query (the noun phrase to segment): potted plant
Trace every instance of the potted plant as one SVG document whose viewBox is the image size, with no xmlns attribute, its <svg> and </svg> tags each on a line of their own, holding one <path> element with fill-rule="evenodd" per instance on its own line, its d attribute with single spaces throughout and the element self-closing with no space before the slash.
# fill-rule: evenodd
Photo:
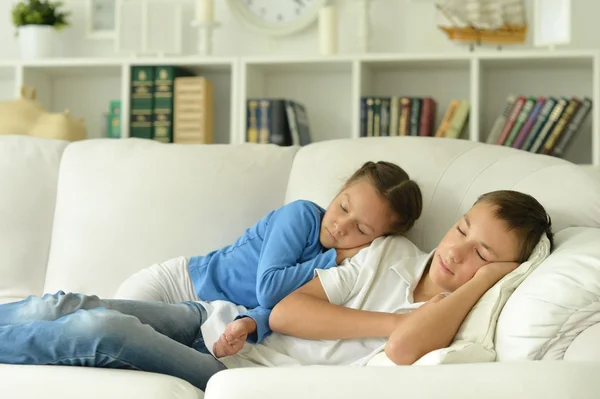
<svg viewBox="0 0 600 399">
<path fill-rule="evenodd" d="M 70 25 L 68 18 L 71 13 L 58 10 L 64 4 L 60 1 L 38 0 L 21 0 L 14 5 L 12 11 L 12 20 L 17 30 L 16 34 L 19 39 L 19 45 L 22 58 L 31 59 L 53 57 L 57 42 L 57 32 Z"/>
</svg>

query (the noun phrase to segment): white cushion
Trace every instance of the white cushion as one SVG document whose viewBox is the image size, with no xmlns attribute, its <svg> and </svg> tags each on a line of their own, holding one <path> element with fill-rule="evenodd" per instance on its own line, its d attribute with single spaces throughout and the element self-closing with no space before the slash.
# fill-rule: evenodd
<svg viewBox="0 0 600 399">
<path fill-rule="evenodd" d="M 22 136 L 0 136 L 0 298 L 15 297 L 25 297 L 32 294 L 39 294 L 42 290 L 51 240 L 52 223 L 54 212 L 58 171 L 62 153 L 67 144 L 66 142 Z"/>
<path fill-rule="evenodd" d="M 508 147 L 455 139 L 404 136 L 400 137 L 379 137 L 328 141 L 315 143 L 302 147 L 295 157 L 285 200 L 289 202 L 300 198 L 312 200 L 326 207 L 348 177 L 364 162 L 370 160 L 385 160 L 394 162 L 405 169 L 419 184 L 423 191 L 424 201 L 423 215 L 406 236 L 424 251 L 432 250 L 461 215 L 469 209 L 478 196 L 486 192 L 499 189 L 512 189 L 531 194 L 541 202 L 550 214 L 556 231 L 571 226 L 589 226 L 600 227 L 600 183 L 582 168 L 559 158 L 531 153 Z"/>
<path fill-rule="evenodd" d="M 562 359 L 567 349 L 576 336 L 589 327 L 600 322 L 600 228 L 568 228 L 556 234 L 556 249 L 518 288 L 507 302 L 498 320 L 496 343 L 497 356 L 499 361 L 550 359 Z"/>
<path fill-rule="evenodd" d="M 59 290 L 91 293 L 111 298 L 122 281 L 133 273 L 154 263 L 178 256 L 202 255 L 232 242 L 248 228 L 271 210 L 283 205 L 285 189 L 296 148 L 267 145 L 188 145 L 166 144 L 140 139 L 96 139 L 71 144 L 64 153 L 60 174 L 53 238 L 45 288 L 46 293 Z"/>
<path fill-rule="evenodd" d="M 54 366 L 28 366 L 0 365 L 0 397 L 13 399 L 24 398 L 97 399 L 131 399 L 135 398 L 170 399 L 199 399 L 204 397 L 204 393 L 189 383 L 181 379 L 161 374 L 128 370 L 121 370 L 84 367 Z"/>
</svg>

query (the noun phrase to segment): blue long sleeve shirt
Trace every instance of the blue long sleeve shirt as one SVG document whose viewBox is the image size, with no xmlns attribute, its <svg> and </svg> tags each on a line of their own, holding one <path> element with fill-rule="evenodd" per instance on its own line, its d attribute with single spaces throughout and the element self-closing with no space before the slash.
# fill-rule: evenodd
<svg viewBox="0 0 600 399">
<path fill-rule="evenodd" d="M 323 248 L 319 240 L 320 226 L 325 210 L 313 202 L 302 200 L 297 200 L 272 211 L 247 230 L 232 244 L 203 256 L 190 257 L 189 266 L 190 275 L 196 292 L 201 301 L 227 300 L 250 309 L 247 313 L 239 315 L 239 317 L 250 317 L 256 322 L 257 328 L 256 334 L 249 335 L 248 340 L 252 342 L 260 342 L 271 331 L 269 327 L 269 318 L 272 308 L 287 295 L 313 278 L 315 269 L 325 269 L 336 266 L 336 250 Z"/>
</svg>

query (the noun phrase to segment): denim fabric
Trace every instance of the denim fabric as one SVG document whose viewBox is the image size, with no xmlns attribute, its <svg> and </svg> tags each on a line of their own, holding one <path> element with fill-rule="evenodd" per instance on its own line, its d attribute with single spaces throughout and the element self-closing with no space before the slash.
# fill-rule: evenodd
<svg viewBox="0 0 600 399">
<path fill-rule="evenodd" d="M 204 346 L 200 327 L 206 319 L 206 312 L 200 303 L 184 302 L 176 304 L 128 300 L 104 300 L 99 297 L 60 292 L 53 295 L 47 294 L 41 297 L 33 296 L 18 302 L 0 305 L 0 363 L 19 364 L 85 366 L 139 370 L 170 375 L 180 378 L 203 390 L 211 376 L 226 367 L 211 355 Z"/>
</svg>

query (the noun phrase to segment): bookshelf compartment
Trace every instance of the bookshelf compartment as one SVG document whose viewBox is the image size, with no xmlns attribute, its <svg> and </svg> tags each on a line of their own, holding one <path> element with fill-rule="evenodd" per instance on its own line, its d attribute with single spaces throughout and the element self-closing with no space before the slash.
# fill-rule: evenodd
<svg viewBox="0 0 600 399">
<path fill-rule="evenodd" d="M 0 101 L 11 100 L 16 99 L 17 92 L 16 83 L 16 75 L 14 67 L 6 66 L 0 66 Z"/>
<path fill-rule="evenodd" d="M 469 58 L 452 58 L 443 60 L 439 59 L 370 60 L 362 61 L 360 67 L 360 94 L 356 106 L 359 110 L 356 114 L 360 115 L 360 98 L 367 97 L 432 97 L 436 103 L 435 116 L 431 136 L 435 134 L 452 99 L 471 101 L 471 67 Z M 460 138 L 469 139 L 469 119 L 467 119 Z M 358 125 L 355 129 L 355 136 L 359 137 L 361 129 L 359 120 Z"/>
<path fill-rule="evenodd" d="M 79 66 L 57 65 L 52 67 L 25 66 L 23 72 L 23 84 L 36 89 L 38 101 L 50 112 L 59 113 L 69 109 L 72 118 L 84 118 L 88 139 L 105 137 L 105 125 L 104 114 L 108 113 L 110 101 L 121 99 L 122 79 L 122 65 L 107 65 L 100 67 L 83 65 Z"/>
<path fill-rule="evenodd" d="M 304 105 L 307 110 L 312 142 L 351 137 L 352 127 L 351 113 L 352 109 L 352 62 L 343 60 L 325 62 L 319 61 L 309 62 L 298 60 L 277 63 L 260 61 L 251 61 L 244 64 L 245 84 L 242 88 L 243 93 L 239 103 L 240 119 L 239 129 L 240 133 L 239 142 L 246 141 L 247 100 L 253 98 L 283 98 L 296 101 Z"/>
<path fill-rule="evenodd" d="M 556 58 L 551 56 L 545 57 L 509 59 L 481 59 L 480 114 L 480 141 L 486 142 L 496 119 L 503 111 L 508 96 L 512 95 L 528 97 L 553 97 L 557 99 L 564 97 L 569 99 L 574 96 L 582 100 L 585 96 L 593 101 L 597 101 L 593 96 L 594 77 L 594 57 L 585 56 Z M 590 111 L 562 157 L 576 164 L 591 164 L 593 159 L 592 148 L 592 129 L 594 113 Z"/>
<path fill-rule="evenodd" d="M 232 111 L 232 107 L 235 89 L 234 78 L 234 70 L 232 61 L 219 61 L 202 64 L 195 60 L 175 59 L 166 58 L 162 60 L 149 60 L 142 62 L 131 63 L 130 67 L 143 66 L 175 66 L 187 69 L 195 75 L 204 77 L 211 82 L 213 91 L 213 143 L 218 144 L 227 144 L 231 142 L 232 128 L 235 124 L 233 121 L 234 115 Z M 125 82 L 129 86 L 130 82 Z"/>
</svg>

